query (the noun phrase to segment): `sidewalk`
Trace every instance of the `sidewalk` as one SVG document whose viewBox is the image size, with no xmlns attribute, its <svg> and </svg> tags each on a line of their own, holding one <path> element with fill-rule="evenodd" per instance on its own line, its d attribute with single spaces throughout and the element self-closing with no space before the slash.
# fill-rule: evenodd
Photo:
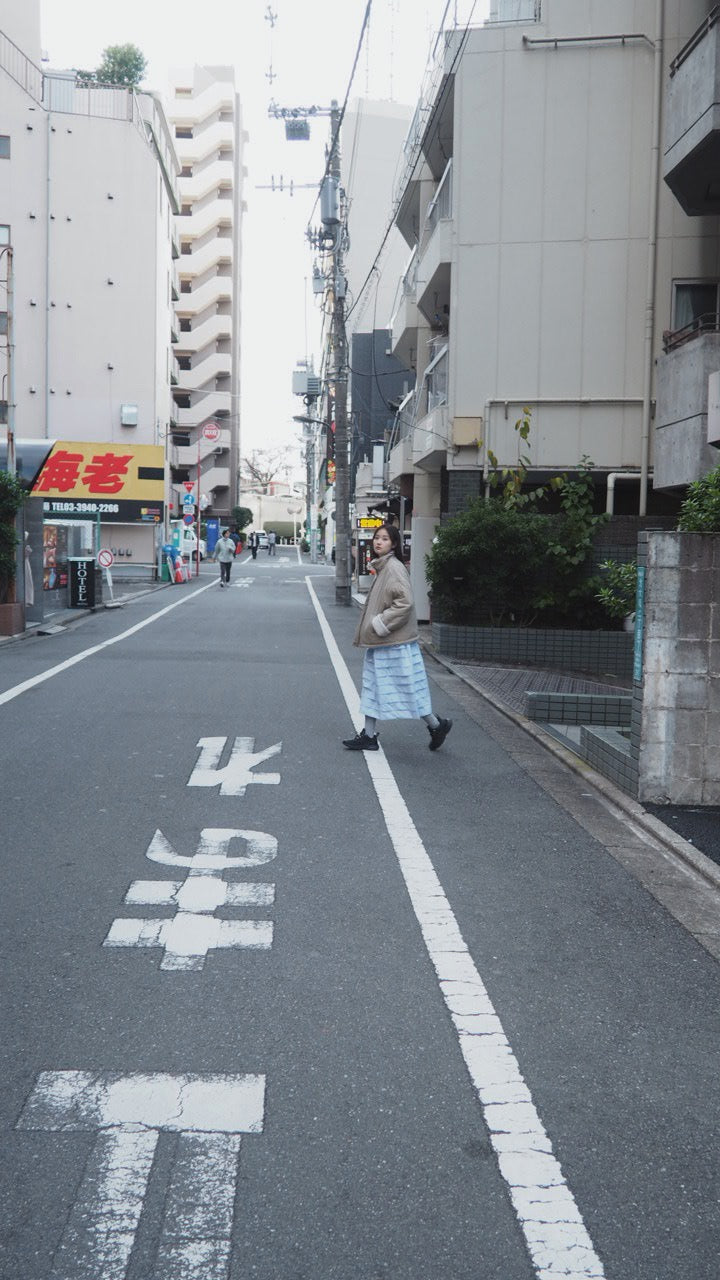
<svg viewBox="0 0 720 1280">
<path fill-rule="evenodd" d="M 630 691 L 626 686 L 595 681 L 577 674 L 568 674 L 536 668 L 506 667 L 478 662 L 452 660 L 435 652 L 425 640 L 422 646 L 428 655 L 471 687 L 531 735 L 542 740 L 548 749 L 562 755 L 571 768 L 576 738 L 573 726 L 545 726 L 529 720 L 525 714 L 525 692 L 530 689 L 537 692 L 616 694 Z M 720 807 L 641 805 L 600 775 L 593 772 L 593 783 L 635 820 L 639 820 L 660 840 L 720 888 Z M 586 775 L 590 767 L 577 756 L 578 766 Z M 703 865 L 706 858 L 715 865 Z"/>
</svg>

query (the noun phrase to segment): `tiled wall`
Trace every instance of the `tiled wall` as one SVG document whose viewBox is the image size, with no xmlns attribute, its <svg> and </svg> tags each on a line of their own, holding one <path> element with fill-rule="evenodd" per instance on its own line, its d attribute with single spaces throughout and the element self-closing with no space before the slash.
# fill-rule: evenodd
<svg viewBox="0 0 720 1280">
<path fill-rule="evenodd" d="M 591 725 L 618 727 L 629 727 L 631 723 L 632 696 L 540 692 L 528 691 L 525 695 L 527 717 L 534 721 L 556 724 Z"/>
<path fill-rule="evenodd" d="M 632 635 L 622 632 L 509 628 L 468 627 L 432 622 L 432 639 L 434 647 L 441 653 L 460 659 L 465 658 L 514 663 L 529 663 L 565 671 L 583 672 L 628 679 L 632 673 Z"/>
<path fill-rule="evenodd" d="M 580 754 L 595 770 L 633 797 L 637 796 L 638 778 L 638 770 L 637 759 L 633 757 L 629 740 L 617 729 L 585 726 L 581 729 L 580 746 Z"/>
</svg>

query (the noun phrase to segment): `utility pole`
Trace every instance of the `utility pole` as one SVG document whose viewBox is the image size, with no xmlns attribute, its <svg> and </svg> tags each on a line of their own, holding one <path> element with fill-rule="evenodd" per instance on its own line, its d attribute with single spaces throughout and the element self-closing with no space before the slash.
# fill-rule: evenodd
<svg viewBox="0 0 720 1280">
<path fill-rule="evenodd" d="M 349 498 L 349 443 L 347 409 L 348 360 L 345 315 L 346 283 L 343 252 L 345 231 L 342 205 L 339 125 L 340 115 L 337 102 L 333 101 L 331 108 L 331 153 L 329 159 L 328 172 L 323 184 L 327 196 L 323 202 L 323 213 L 331 217 L 337 207 L 337 219 L 332 250 L 332 289 L 333 301 L 331 338 L 333 358 L 332 377 L 334 396 L 335 440 L 335 534 L 336 540 L 335 593 L 336 603 L 347 606 L 351 605 L 351 552 Z"/>
<path fill-rule="evenodd" d="M 347 405 L 348 356 L 345 320 L 346 280 L 344 269 L 344 250 L 346 237 L 344 195 L 341 189 L 341 160 L 339 131 L 341 115 L 337 100 L 333 100 L 329 109 L 320 106 L 283 108 L 272 102 L 268 110 L 270 116 L 284 120 L 287 139 L 309 139 L 309 120 L 318 116 L 330 115 L 330 147 L 320 193 L 322 232 L 307 232 L 310 242 L 330 257 L 331 265 L 328 281 L 328 293 L 333 303 L 328 343 L 328 365 L 335 419 L 335 472 L 334 491 L 335 513 L 335 602 L 348 607 L 351 603 L 350 470 Z M 332 427 L 328 413 L 328 431 Z"/>
</svg>

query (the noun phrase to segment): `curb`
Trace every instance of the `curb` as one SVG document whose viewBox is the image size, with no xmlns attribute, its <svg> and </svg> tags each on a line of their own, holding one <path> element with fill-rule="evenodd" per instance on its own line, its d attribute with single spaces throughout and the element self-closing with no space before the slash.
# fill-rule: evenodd
<svg viewBox="0 0 720 1280">
<path fill-rule="evenodd" d="M 648 834 L 692 869 L 714 888 L 720 889 L 720 867 L 693 845 L 666 826 L 661 820 L 646 812 L 642 805 L 595 771 L 584 761 L 538 726 L 521 716 L 489 692 L 480 688 L 449 661 L 430 648 L 421 638 L 421 645 L 425 653 L 470 688 L 493 707 L 590 785 L 616 808 L 629 817 Z"/>
</svg>

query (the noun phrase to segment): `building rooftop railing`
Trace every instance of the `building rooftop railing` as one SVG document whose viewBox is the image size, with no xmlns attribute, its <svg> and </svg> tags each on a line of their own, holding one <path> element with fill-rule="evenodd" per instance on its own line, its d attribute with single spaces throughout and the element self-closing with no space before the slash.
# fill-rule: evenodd
<svg viewBox="0 0 720 1280">
<path fill-rule="evenodd" d="M 0 67 L 37 102 L 42 102 L 42 91 L 43 73 L 4 32 L 0 32 Z"/>
<path fill-rule="evenodd" d="M 666 354 L 704 334 L 713 333 L 720 333 L 720 316 L 715 312 L 699 315 L 686 325 L 675 331 L 666 330 L 663 334 L 663 349 Z"/>
<path fill-rule="evenodd" d="M 141 115 L 135 90 L 129 87 L 102 84 L 84 80 L 71 71 L 42 71 L 4 32 L 0 31 L 0 67 L 37 103 L 50 111 L 131 122 L 150 145 L 150 141 Z"/>
</svg>

